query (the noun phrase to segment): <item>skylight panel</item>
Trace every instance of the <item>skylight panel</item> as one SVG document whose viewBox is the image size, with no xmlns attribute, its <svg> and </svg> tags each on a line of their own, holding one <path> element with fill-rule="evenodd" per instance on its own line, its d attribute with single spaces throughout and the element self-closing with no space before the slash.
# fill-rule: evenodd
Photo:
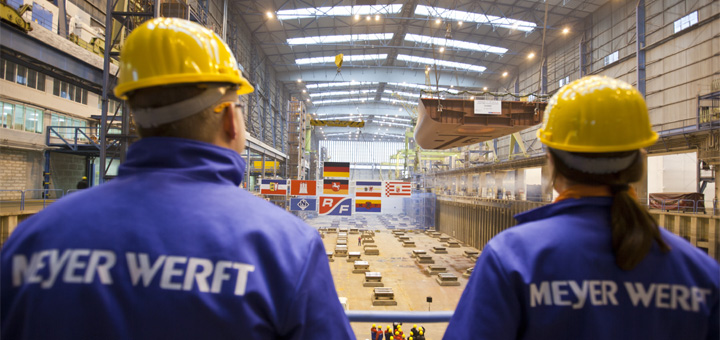
<svg viewBox="0 0 720 340">
<path fill-rule="evenodd" d="M 365 102 L 369 99 L 361 98 L 347 98 L 345 99 L 335 99 L 323 100 L 315 102 L 314 101 L 314 105 L 320 105 L 336 103 L 342 103 L 361 102 Z"/>
<path fill-rule="evenodd" d="M 281 10 L 276 12 L 277 20 L 285 20 L 305 18 L 310 18 L 326 16 L 347 16 L 360 15 L 360 16 L 381 14 L 379 15 L 396 14 L 402 10 L 402 4 L 392 4 L 390 5 L 372 5 L 350 6 L 319 7 L 317 8 L 306 8 L 286 10 Z"/>
<path fill-rule="evenodd" d="M 447 39 L 413 34 L 406 34 L 405 40 L 415 42 L 431 45 L 450 47 L 460 49 L 483 52 L 502 54 L 506 53 L 509 49 L 499 47 L 463 41 Z"/>
<path fill-rule="evenodd" d="M 305 88 L 312 89 L 322 88 L 333 87 L 357 86 L 370 85 L 376 85 L 379 83 L 377 82 L 365 82 L 351 81 L 349 82 L 333 82 L 329 83 L 307 84 Z"/>
<path fill-rule="evenodd" d="M 286 40 L 289 45 L 301 45 L 324 44 L 347 42 L 365 41 L 386 40 L 392 39 L 394 33 L 380 33 L 376 34 L 364 34 L 342 35 L 317 36 L 311 37 L 291 38 Z"/>
<path fill-rule="evenodd" d="M 332 91 L 328 92 L 312 93 L 311 92 L 310 97 L 315 97 L 336 96 L 348 96 L 365 94 L 370 93 L 374 93 L 377 91 L 374 89 L 369 89 L 371 90 L 341 91 Z"/>
<path fill-rule="evenodd" d="M 478 72 L 484 72 L 486 69 L 486 67 L 475 65 L 463 63 L 447 61 L 421 57 L 400 54 L 397 58 L 399 60 L 418 63 L 430 65 L 438 65 L 452 68 L 472 70 Z"/>
<path fill-rule="evenodd" d="M 401 100 L 389 98 L 382 97 L 384 98 L 381 98 L 381 101 L 388 102 L 395 104 L 403 104 L 416 105 L 419 103 L 417 102 L 402 100 Z"/>
<path fill-rule="evenodd" d="M 455 94 L 459 93 L 457 90 L 449 89 L 448 88 L 431 86 L 418 84 L 404 83 L 399 83 L 389 82 L 386 84 L 393 86 L 402 87 L 406 87 L 424 90 L 429 91 L 446 91 L 450 93 Z"/>
<path fill-rule="evenodd" d="M 414 14 L 432 17 L 438 17 L 449 20 L 469 22 L 498 26 L 510 29 L 529 32 L 538 26 L 531 22 L 482 14 L 448 9 L 436 7 L 432 7 L 423 5 L 418 5 Z"/>
<path fill-rule="evenodd" d="M 344 61 L 355 61 L 378 60 L 387 59 L 387 54 L 369 54 L 367 55 L 345 55 L 343 58 Z M 317 57 L 296 59 L 296 64 L 300 65 L 322 63 L 335 63 L 335 56 L 328 56 L 326 57 Z"/>
<path fill-rule="evenodd" d="M 415 93 L 396 91 L 386 89 L 385 91 L 384 89 L 384 93 L 391 94 L 395 94 L 401 96 L 413 98 L 417 98 L 421 95 L 419 93 Z"/>
</svg>

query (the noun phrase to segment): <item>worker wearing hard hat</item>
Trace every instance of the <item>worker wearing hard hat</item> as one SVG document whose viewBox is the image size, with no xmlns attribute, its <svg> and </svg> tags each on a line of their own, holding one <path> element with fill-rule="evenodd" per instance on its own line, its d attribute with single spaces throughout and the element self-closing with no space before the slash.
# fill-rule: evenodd
<svg viewBox="0 0 720 340">
<path fill-rule="evenodd" d="M 645 148 L 654 144 L 659 137 L 651 128 L 647 107 L 642 95 L 630 85 L 622 81 L 600 76 L 589 76 L 573 82 L 559 90 L 549 101 L 542 126 L 536 134 L 547 148 L 549 162 L 553 169 L 553 186 L 560 194 L 554 203 L 517 215 L 518 225 L 499 234 L 486 245 L 444 335 L 445 339 L 538 339 L 543 338 L 588 339 L 720 339 L 720 267 L 716 261 L 683 239 L 661 228 L 647 210 L 640 205 L 630 184 L 644 178 Z"/>
<path fill-rule="evenodd" d="M 1 337 L 5 339 L 309 339 L 321 334 L 333 339 L 355 339 L 337 296 L 323 244 L 316 231 L 285 211 L 240 189 L 245 171 L 245 160 L 238 154 L 244 150 L 246 134 L 238 96 L 254 90 L 243 76 L 229 47 L 213 32 L 191 21 L 157 17 L 132 30 L 122 47 L 116 96 L 128 101 L 141 139 L 131 145 L 115 180 L 60 200 L 18 226 L 1 251 Z"/>
</svg>

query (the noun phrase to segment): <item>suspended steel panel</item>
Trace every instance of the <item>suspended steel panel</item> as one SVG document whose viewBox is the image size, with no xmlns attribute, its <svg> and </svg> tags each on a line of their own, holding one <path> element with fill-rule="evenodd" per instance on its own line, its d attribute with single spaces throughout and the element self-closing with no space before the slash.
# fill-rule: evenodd
<svg viewBox="0 0 720 340">
<path fill-rule="evenodd" d="M 544 102 L 502 101 L 500 114 L 475 114 L 475 101 L 460 99 L 443 99 L 421 98 L 418 107 L 418 122 L 416 126 L 414 135 L 418 145 L 425 149 L 446 149 L 479 143 L 520 131 L 542 122 L 544 108 L 548 104 Z"/>
</svg>

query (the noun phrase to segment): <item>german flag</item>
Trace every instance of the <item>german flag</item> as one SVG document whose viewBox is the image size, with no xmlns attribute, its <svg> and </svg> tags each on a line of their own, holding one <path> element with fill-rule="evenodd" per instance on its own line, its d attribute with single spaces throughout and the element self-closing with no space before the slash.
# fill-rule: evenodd
<svg viewBox="0 0 720 340">
<path fill-rule="evenodd" d="M 356 199 L 355 208 L 355 212 L 364 212 L 381 213 L 381 200 L 361 199 Z"/>
<path fill-rule="evenodd" d="M 323 193 L 333 195 L 348 195 L 349 191 L 349 180 L 325 179 L 323 181 Z"/>
<path fill-rule="evenodd" d="M 324 177 L 343 177 L 348 178 L 350 170 L 350 162 L 324 162 Z"/>
</svg>

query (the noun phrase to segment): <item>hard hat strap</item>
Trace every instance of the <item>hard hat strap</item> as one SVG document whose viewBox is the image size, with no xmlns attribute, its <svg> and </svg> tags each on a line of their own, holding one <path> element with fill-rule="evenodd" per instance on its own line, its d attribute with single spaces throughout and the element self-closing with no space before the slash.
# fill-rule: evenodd
<svg viewBox="0 0 720 340">
<path fill-rule="evenodd" d="M 569 152 L 552 148 L 550 148 L 551 152 L 559 158 L 564 164 L 573 169 L 590 174 L 607 174 L 619 172 L 629 167 L 635 160 L 639 156 L 639 152 L 630 153 L 630 155 L 618 157 L 599 157 L 595 158 L 585 157 Z"/>
<path fill-rule="evenodd" d="M 150 128 L 180 120 L 198 113 L 223 101 L 228 101 L 235 102 L 237 99 L 237 94 L 232 88 L 225 85 L 210 86 L 208 89 L 199 95 L 183 101 L 162 107 L 137 109 L 132 110 L 135 123 L 141 127 L 146 128 Z"/>
</svg>

